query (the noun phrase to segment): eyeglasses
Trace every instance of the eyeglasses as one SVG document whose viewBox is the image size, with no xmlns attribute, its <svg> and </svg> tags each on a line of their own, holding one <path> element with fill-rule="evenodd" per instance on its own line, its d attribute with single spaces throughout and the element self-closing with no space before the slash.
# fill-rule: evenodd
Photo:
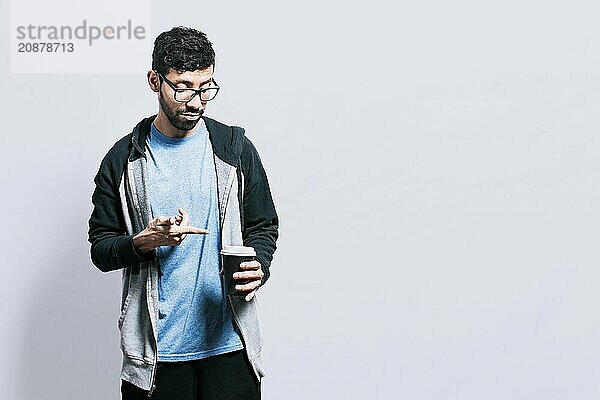
<svg viewBox="0 0 600 400">
<path fill-rule="evenodd" d="M 197 95 L 199 95 L 202 102 L 211 100 L 215 98 L 220 88 L 213 78 L 209 83 L 209 87 L 199 89 L 187 88 L 178 88 L 171 82 L 162 75 L 163 74 L 158 73 L 159 77 L 163 80 L 173 89 L 174 93 L 174 97 L 175 101 L 179 102 L 186 103 L 190 101 Z"/>
</svg>

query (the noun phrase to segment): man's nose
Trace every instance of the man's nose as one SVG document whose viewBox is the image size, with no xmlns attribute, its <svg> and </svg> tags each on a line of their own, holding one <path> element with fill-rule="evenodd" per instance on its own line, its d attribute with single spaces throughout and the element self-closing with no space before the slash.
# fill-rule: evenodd
<svg viewBox="0 0 600 400">
<path fill-rule="evenodd" d="M 194 97 L 187 102 L 186 101 L 186 105 L 190 108 L 198 109 L 202 108 L 202 103 L 200 99 L 200 94 L 196 94 Z"/>
</svg>

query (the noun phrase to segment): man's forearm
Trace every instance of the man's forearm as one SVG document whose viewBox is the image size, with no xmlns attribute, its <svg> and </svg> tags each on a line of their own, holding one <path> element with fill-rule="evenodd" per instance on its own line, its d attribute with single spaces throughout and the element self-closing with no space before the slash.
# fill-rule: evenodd
<svg viewBox="0 0 600 400">
<path fill-rule="evenodd" d="M 92 242 L 91 249 L 90 248 L 92 263 L 102 271 L 107 272 L 124 268 L 152 259 L 155 256 L 153 251 L 145 253 L 138 250 L 134 247 L 133 235 L 104 235 L 104 237 L 95 238 Z"/>
</svg>

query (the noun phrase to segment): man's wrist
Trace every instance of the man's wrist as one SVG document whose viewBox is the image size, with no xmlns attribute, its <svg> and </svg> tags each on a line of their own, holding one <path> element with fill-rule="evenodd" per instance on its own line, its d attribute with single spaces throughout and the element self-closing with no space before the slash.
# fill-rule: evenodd
<svg viewBox="0 0 600 400">
<path fill-rule="evenodd" d="M 152 252 L 155 248 L 149 245 L 145 239 L 143 231 L 133 236 L 132 241 L 133 247 L 135 252 L 142 257 L 148 256 L 148 253 Z"/>
</svg>

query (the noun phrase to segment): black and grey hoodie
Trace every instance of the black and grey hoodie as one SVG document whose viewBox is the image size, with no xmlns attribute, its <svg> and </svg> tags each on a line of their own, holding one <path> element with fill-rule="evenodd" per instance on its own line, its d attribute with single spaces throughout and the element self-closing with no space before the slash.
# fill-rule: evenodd
<svg viewBox="0 0 600 400">
<path fill-rule="evenodd" d="M 103 272 L 122 269 L 122 290 L 121 313 L 118 321 L 123 359 L 121 378 L 145 390 L 153 392 L 157 361 L 158 277 L 157 251 L 141 254 L 133 246 L 133 236 L 144 229 L 152 218 L 147 195 L 146 166 L 147 154 L 146 139 L 155 116 L 144 119 L 137 124 L 132 132 L 121 139 L 110 149 L 102 161 L 94 181 L 96 186 L 92 196 L 93 210 L 89 222 L 88 240 L 91 244 L 91 260 Z M 255 147 L 245 135 L 242 128 L 229 126 L 203 116 L 212 143 L 217 181 L 222 245 L 243 245 L 253 247 L 264 272 L 263 285 L 269 277 L 269 269 L 278 236 L 278 219 L 271 195 L 266 175 Z M 246 302 L 243 295 L 228 295 L 235 322 L 240 331 L 247 356 L 259 381 L 264 375 L 260 355 L 262 343 L 256 296 L 250 302 Z"/>
</svg>

